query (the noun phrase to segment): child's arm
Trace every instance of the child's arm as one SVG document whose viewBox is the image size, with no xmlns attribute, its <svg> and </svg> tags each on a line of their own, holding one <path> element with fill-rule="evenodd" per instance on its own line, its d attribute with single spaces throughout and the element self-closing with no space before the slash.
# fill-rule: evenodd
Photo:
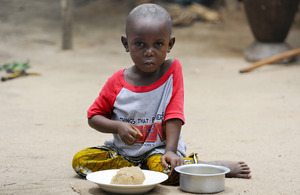
<svg viewBox="0 0 300 195">
<path fill-rule="evenodd" d="M 133 125 L 125 122 L 111 120 L 101 115 L 94 115 L 94 116 L 88 119 L 88 122 L 91 127 L 100 132 L 105 133 L 114 133 L 119 135 L 123 142 L 129 145 L 131 145 L 135 143 L 142 135 L 140 131 Z"/>
<path fill-rule="evenodd" d="M 182 121 L 179 119 L 171 119 L 166 121 L 166 146 L 165 153 L 162 157 L 161 160 L 162 166 L 166 169 L 168 169 L 168 162 L 171 166 L 171 172 L 172 174 L 172 170 L 177 166 L 183 165 L 184 163 L 183 159 L 177 155 L 177 147 L 180 133 L 182 124 Z"/>
</svg>

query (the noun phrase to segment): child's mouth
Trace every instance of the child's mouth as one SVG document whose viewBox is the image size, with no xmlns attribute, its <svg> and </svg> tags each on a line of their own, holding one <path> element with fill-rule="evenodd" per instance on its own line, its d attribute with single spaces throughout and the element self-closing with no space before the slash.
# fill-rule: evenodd
<svg viewBox="0 0 300 195">
<path fill-rule="evenodd" d="M 151 61 L 148 61 L 144 62 L 145 67 L 146 66 L 150 66 L 155 64 L 155 63 Z"/>
</svg>

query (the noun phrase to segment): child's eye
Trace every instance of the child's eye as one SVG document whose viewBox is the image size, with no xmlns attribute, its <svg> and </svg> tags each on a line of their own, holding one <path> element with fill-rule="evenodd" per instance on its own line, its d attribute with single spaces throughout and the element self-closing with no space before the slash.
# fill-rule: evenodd
<svg viewBox="0 0 300 195">
<path fill-rule="evenodd" d="M 144 43 L 140 41 L 136 41 L 138 42 L 135 42 L 135 45 L 140 47 L 144 47 Z"/>
<path fill-rule="evenodd" d="M 164 45 L 162 42 L 156 42 L 155 45 L 156 47 L 160 47 Z"/>
</svg>

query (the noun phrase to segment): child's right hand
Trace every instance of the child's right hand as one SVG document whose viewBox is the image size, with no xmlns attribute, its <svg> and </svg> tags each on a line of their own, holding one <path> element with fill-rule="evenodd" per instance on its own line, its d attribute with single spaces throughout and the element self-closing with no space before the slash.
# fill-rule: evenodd
<svg viewBox="0 0 300 195">
<path fill-rule="evenodd" d="M 133 125 L 128 123 L 122 122 L 120 122 L 117 130 L 118 134 L 124 143 L 128 145 L 132 145 L 142 136 L 143 136 L 141 132 Z"/>
</svg>

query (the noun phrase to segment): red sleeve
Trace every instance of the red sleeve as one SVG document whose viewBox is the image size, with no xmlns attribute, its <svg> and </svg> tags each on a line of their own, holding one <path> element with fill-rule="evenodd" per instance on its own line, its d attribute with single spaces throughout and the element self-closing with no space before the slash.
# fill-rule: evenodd
<svg viewBox="0 0 300 195">
<path fill-rule="evenodd" d="M 166 109 L 165 117 L 165 121 L 167 120 L 176 118 L 181 119 L 183 124 L 185 123 L 184 110 L 184 90 L 183 79 L 182 68 L 180 64 L 179 60 L 175 59 L 174 64 L 171 66 L 174 66 L 173 75 L 173 88 L 171 100 Z"/>
<path fill-rule="evenodd" d="M 100 115 L 105 116 L 105 117 L 110 119 L 112 115 L 112 111 L 113 109 L 114 103 L 118 94 L 122 88 L 122 86 L 118 78 L 120 74 L 122 75 L 124 70 L 120 70 L 112 75 L 107 81 L 103 87 L 99 95 L 95 100 L 93 104 L 90 107 L 87 112 L 87 117 L 90 118 L 95 115 Z"/>
</svg>

